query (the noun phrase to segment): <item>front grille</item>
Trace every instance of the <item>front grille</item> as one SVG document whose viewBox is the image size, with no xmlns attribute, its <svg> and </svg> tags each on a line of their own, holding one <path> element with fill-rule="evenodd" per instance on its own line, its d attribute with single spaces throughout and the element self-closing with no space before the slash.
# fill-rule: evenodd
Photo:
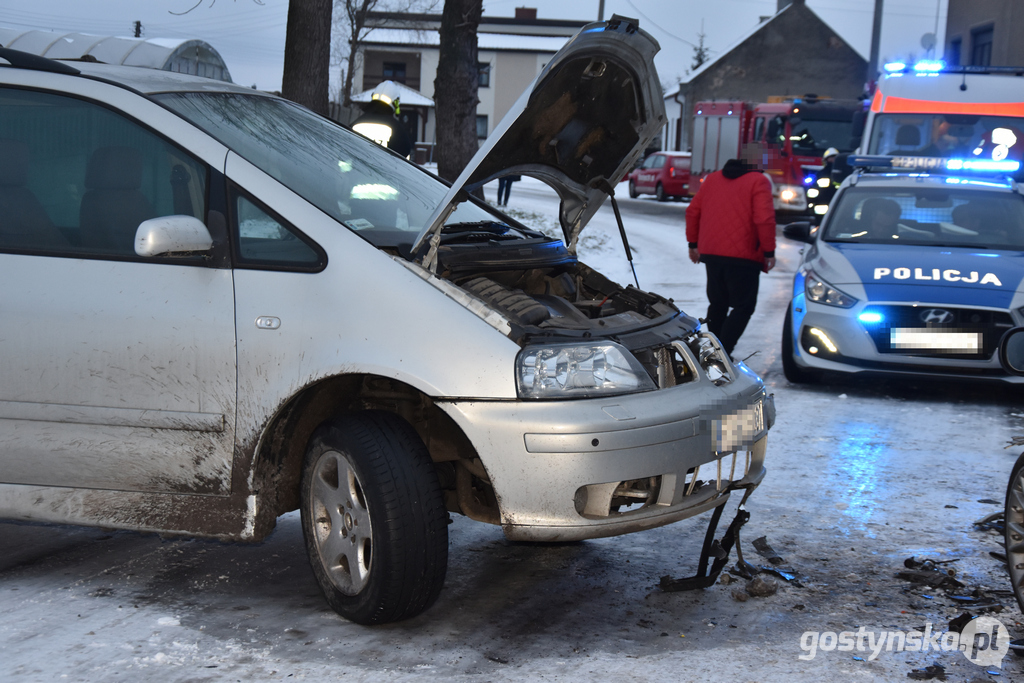
<svg viewBox="0 0 1024 683">
<path fill-rule="evenodd" d="M 879 353 L 909 356 L 978 360 L 990 358 L 997 348 L 1004 333 L 1014 325 L 1009 312 L 980 309 L 927 306 L 887 305 L 883 306 L 871 306 L 868 310 L 882 314 L 883 319 L 879 323 L 865 325 Z M 976 352 L 967 352 L 938 348 L 902 348 L 893 345 L 893 330 L 915 332 L 921 331 L 980 334 L 980 346 Z"/>
</svg>

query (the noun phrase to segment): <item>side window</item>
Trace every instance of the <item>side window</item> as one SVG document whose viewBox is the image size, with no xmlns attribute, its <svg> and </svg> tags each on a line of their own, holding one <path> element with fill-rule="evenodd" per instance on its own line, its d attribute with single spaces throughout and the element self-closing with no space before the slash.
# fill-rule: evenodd
<svg viewBox="0 0 1024 683">
<path fill-rule="evenodd" d="M 662 168 L 666 165 L 667 157 L 663 155 L 656 155 L 654 166 L 656 168 Z"/>
<path fill-rule="evenodd" d="M 763 139 L 764 129 L 764 125 L 765 119 L 762 117 L 757 117 L 755 120 L 753 136 L 753 141 L 757 142 L 761 142 Z"/>
<path fill-rule="evenodd" d="M 326 255 L 319 247 L 270 211 L 236 190 L 232 195 L 232 203 L 236 240 L 236 259 L 239 265 L 280 269 L 310 271 L 320 271 L 326 263 Z"/>
<path fill-rule="evenodd" d="M 143 126 L 98 104 L 65 96 L 0 87 L 0 201 L 0 249 L 46 255 L 139 259 L 134 249 L 136 231 L 141 221 L 174 214 L 205 218 L 208 168 Z"/>
</svg>

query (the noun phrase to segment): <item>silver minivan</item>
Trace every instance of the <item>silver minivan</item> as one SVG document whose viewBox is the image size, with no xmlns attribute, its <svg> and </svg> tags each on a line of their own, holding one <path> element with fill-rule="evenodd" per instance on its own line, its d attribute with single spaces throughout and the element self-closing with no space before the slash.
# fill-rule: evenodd
<svg viewBox="0 0 1024 683">
<path fill-rule="evenodd" d="M 579 233 L 665 122 L 653 57 L 658 44 L 631 20 L 618 18 L 587 26 L 554 57 L 453 187 L 376 144 L 283 99 L 228 84 L 159 71 L 47 60 L 0 48 L 0 511 L 4 519 L 91 525 L 254 542 L 267 536 L 279 515 L 299 508 L 311 566 L 331 607 L 353 622 L 378 623 L 411 617 L 433 604 L 445 580 L 450 512 L 499 526 L 511 540 L 562 541 L 637 532 L 722 507 L 734 489 L 749 493 L 760 481 L 774 404 L 757 375 L 725 354 L 714 337 L 664 297 L 612 282 L 576 259 Z M 564 240 L 549 238 L 473 197 L 473 190 L 506 173 L 540 178 L 558 192 Z"/>
</svg>

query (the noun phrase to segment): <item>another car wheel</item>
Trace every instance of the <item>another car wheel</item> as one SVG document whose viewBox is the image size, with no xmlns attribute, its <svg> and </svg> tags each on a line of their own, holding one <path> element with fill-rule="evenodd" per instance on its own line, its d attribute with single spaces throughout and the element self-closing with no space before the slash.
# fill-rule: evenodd
<svg viewBox="0 0 1024 683">
<path fill-rule="evenodd" d="M 308 554 L 314 574 L 330 606 L 343 617 L 359 624 L 379 624 L 413 617 L 428 608 L 438 597 L 445 579 L 448 549 L 447 514 L 437 476 L 426 448 L 410 424 L 389 412 L 370 411 L 343 414 L 322 424 L 313 434 L 306 454 L 301 489 L 301 520 Z"/>
<path fill-rule="evenodd" d="M 1019 606 L 1024 610 L 1024 453 L 1022 453 L 1012 469 L 1007 488 L 1005 503 L 1005 549 L 1012 587 Z"/>
<path fill-rule="evenodd" d="M 638 198 L 639 194 L 636 189 L 635 182 L 631 179 L 628 184 L 628 190 L 630 198 Z"/>
<path fill-rule="evenodd" d="M 782 360 L 784 375 L 788 381 L 795 384 L 808 383 L 813 381 L 815 377 L 813 372 L 804 369 L 798 366 L 794 358 L 793 337 L 791 311 L 787 308 L 783 329 L 782 340 Z"/>
<path fill-rule="evenodd" d="M 659 182 L 656 187 L 655 195 L 656 194 L 657 201 L 662 202 L 666 201 L 668 197 L 664 190 L 663 185 Z"/>
</svg>

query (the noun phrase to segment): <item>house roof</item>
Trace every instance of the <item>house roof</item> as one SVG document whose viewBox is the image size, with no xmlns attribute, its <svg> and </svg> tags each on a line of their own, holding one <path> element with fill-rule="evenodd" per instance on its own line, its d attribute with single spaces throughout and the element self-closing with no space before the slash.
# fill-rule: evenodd
<svg viewBox="0 0 1024 683">
<path fill-rule="evenodd" d="M 424 96 L 420 92 L 400 83 L 394 82 L 399 91 L 399 100 L 401 104 L 408 106 L 413 106 L 434 107 L 434 101 Z M 353 95 L 351 98 L 352 102 L 365 103 L 371 102 L 373 90 L 371 89 Z"/>
<path fill-rule="evenodd" d="M 565 45 L 569 38 L 564 36 L 542 36 L 520 35 L 508 33 L 477 33 L 478 50 L 517 51 L 555 53 Z M 389 29 L 373 29 L 363 41 L 363 45 L 386 45 L 440 47 L 440 36 L 437 31 L 429 30 Z"/>
<path fill-rule="evenodd" d="M 698 68 L 689 73 L 688 78 L 681 80 L 680 84 L 690 82 L 715 65 L 719 61 L 781 16 L 786 12 L 798 11 L 791 9 L 799 4 L 809 11 L 826 26 L 849 47 L 856 52 L 845 39 L 814 12 L 803 3 L 794 2 L 780 10 L 767 19 L 759 23 L 752 29 L 731 44 L 712 59 L 707 60 Z M 676 88 L 678 91 L 679 84 Z"/>
<path fill-rule="evenodd" d="M 191 61 L 196 59 L 222 68 L 228 82 L 231 78 L 222 58 L 212 46 L 201 40 L 120 37 L 92 35 L 81 33 L 66 33 L 35 30 L 22 30 L 0 27 L 0 45 L 9 48 L 53 59 L 79 59 L 87 55 L 102 63 L 169 70 L 171 61 L 177 57 L 186 57 Z"/>
</svg>

